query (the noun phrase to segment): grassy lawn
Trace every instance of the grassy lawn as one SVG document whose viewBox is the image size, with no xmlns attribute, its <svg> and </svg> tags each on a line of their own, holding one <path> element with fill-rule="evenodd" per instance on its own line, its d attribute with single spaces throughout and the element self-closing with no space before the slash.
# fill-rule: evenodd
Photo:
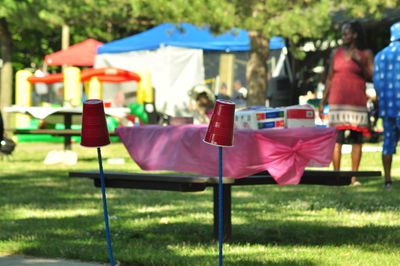
<svg viewBox="0 0 400 266">
<path fill-rule="evenodd" d="M 224 265 L 397 265 L 400 260 L 400 198 L 398 194 L 400 187 L 400 159 L 395 155 L 393 169 L 394 189 L 387 191 L 382 188 L 383 178 L 359 178 L 363 185 L 358 187 L 290 186 L 256 186 L 234 187 L 232 194 L 232 207 L 233 239 L 224 244 Z M 44 165 L 43 160 L 49 151 L 62 149 L 62 143 L 19 143 L 11 160 L 0 160 L 0 254 L 20 254 L 51 258 L 55 257 L 97 262 L 108 262 L 100 189 L 94 187 L 90 179 L 68 178 L 68 171 L 91 170 L 98 169 L 96 150 L 73 145 L 73 150 L 79 154 L 79 163 L 72 166 L 60 164 Z M 212 192 L 210 188 L 203 192 L 189 193 L 120 189 L 107 189 L 111 234 L 115 259 L 123 265 L 218 265 L 218 242 L 213 239 Z M 139 171 L 138 167 L 133 163 L 122 144 L 115 143 L 102 149 L 105 170 L 128 171 Z M 381 170 L 380 152 L 364 152 L 362 161 L 361 170 Z M 125 158 L 125 164 L 120 165 L 107 163 L 108 158 Z M 350 169 L 350 156 L 345 154 L 342 169 Z"/>
</svg>

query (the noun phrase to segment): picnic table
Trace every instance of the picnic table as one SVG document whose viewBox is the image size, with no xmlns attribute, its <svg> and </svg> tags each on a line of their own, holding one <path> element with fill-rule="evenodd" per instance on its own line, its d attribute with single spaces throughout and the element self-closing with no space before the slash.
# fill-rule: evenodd
<svg viewBox="0 0 400 266">
<path fill-rule="evenodd" d="M 35 118 L 40 119 L 44 119 L 51 116 L 55 116 L 59 115 L 63 116 L 64 130 L 48 129 L 14 129 L 13 132 L 15 134 L 49 134 L 53 136 L 64 136 L 64 150 L 71 150 L 71 136 L 80 136 L 80 130 L 71 129 L 73 116 L 82 116 L 82 107 L 36 107 L 14 106 L 10 107 L 5 107 L 3 111 L 13 113 L 28 114 Z M 106 108 L 105 109 L 106 116 L 107 115 L 118 117 L 123 117 L 130 112 L 130 108 L 114 107 Z"/>
<path fill-rule="evenodd" d="M 181 174 L 145 173 L 121 172 L 104 172 L 105 186 L 109 188 L 136 189 L 157 190 L 183 192 L 197 192 L 204 191 L 207 187 L 212 187 L 213 191 L 213 234 L 215 239 L 218 239 L 219 204 L 218 203 L 219 196 L 218 183 L 218 177 L 197 176 Z M 231 211 L 232 207 L 232 186 L 259 185 L 276 185 L 277 183 L 269 173 L 264 171 L 248 177 L 236 179 L 224 177 L 222 193 L 223 201 L 222 213 L 223 229 L 223 238 L 226 240 L 231 239 L 232 233 Z M 352 176 L 363 177 L 374 177 L 381 176 L 381 171 L 351 171 L 305 170 L 299 184 L 304 185 L 344 186 L 350 185 Z M 101 187 L 99 171 L 70 171 L 68 177 L 79 178 L 87 178 L 92 179 L 95 186 Z"/>
<path fill-rule="evenodd" d="M 232 230 L 231 217 L 231 186 L 256 185 L 285 185 L 292 184 L 340 186 L 351 184 L 351 176 L 363 177 L 368 176 L 381 176 L 381 171 L 342 171 L 320 170 L 304 170 L 308 166 L 328 167 L 331 161 L 336 137 L 336 128 L 296 128 L 298 129 L 260 130 L 234 130 L 234 148 L 224 148 L 223 181 L 222 197 L 223 201 L 223 239 L 230 239 Z M 116 129 L 116 133 L 120 138 L 134 161 L 144 170 L 163 170 L 181 172 L 183 174 L 174 174 L 119 172 L 105 172 L 105 186 L 112 188 L 143 189 L 188 192 L 204 191 L 208 187 L 213 187 L 214 225 L 214 237 L 218 239 L 218 226 L 219 212 L 218 199 L 219 195 L 218 186 L 218 147 L 206 144 L 202 141 L 207 129 L 206 125 L 161 126 L 154 125 L 135 127 L 120 127 Z M 93 180 L 95 186 L 100 186 L 100 176 L 98 171 L 73 171 L 68 174 L 72 177 L 89 178 Z"/>
</svg>

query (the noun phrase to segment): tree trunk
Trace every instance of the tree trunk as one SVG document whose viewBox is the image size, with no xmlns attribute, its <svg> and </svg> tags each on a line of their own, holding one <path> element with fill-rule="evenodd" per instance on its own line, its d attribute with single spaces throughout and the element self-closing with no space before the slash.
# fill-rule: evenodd
<svg viewBox="0 0 400 266">
<path fill-rule="evenodd" d="M 250 32 L 249 34 L 251 42 L 251 48 L 249 60 L 247 64 L 246 77 L 247 81 L 248 93 L 248 105 L 251 106 L 256 105 L 260 105 L 264 106 L 266 101 L 268 78 L 268 68 L 267 64 L 268 52 L 268 40 L 256 32 Z"/>
<path fill-rule="evenodd" d="M 11 106 L 12 102 L 13 74 L 12 64 L 11 57 L 11 48 L 12 42 L 11 35 L 8 29 L 8 23 L 3 17 L 0 21 L 0 53 L 3 63 L 1 68 L 0 87 L 0 108 L 1 110 L 5 107 Z M 7 115 L 3 113 L 4 123 L 6 126 L 9 119 Z"/>
</svg>

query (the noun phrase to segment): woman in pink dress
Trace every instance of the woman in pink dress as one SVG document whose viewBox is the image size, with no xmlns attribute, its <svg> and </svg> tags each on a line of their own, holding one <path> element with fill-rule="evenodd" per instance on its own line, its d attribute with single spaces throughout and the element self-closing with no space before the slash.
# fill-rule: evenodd
<svg viewBox="0 0 400 266">
<path fill-rule="evenodd" d="M 319 111 L 322 115 L 323 107 L 328 101 L 329 107 L 329 126 L 338 128 L 338 134 L 333 156 L 333 162 L 334 170 L 340 170 L 342 144 L 348 143 L 352 145 L 352 150 L 351 154 L 352 162 L 352 170 L 357 172 L 361 160 L 363 137 L 363 133 L 368 132 L 369 121 L 367 108 L 366 81 L 372 80 L 373 66 L 373 54 L 371 50 L 365 48 L 363 30 L 358 22 L 344 24 L 342 27 L 342 35 L 343 45 L 332 52 L 330 60 L 330 66 L 323 96 L 320 102 Z M 352 185 L 361 185 L 353 176 L 352 181 Z"/>
</svg>

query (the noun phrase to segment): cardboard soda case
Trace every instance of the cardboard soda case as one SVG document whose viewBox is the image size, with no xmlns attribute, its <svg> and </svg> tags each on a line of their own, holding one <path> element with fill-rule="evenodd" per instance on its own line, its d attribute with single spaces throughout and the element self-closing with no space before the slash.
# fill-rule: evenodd
<svg viewBox="0 0 400 266">
<path fill-rule="evenodd" d="M 315 127 L 315 111 L 311 105 L 294 105 L 292 106 L 277 108 L 273 108 L 261 106 L 253 106 L 235 112 L 235 127 L 238 129 L 254 129 L 254 130 L 267 128 L 270 129 L 295 128 L 304 127 Z"/>
<path fill-rule="evenodd" d="M 285 117 L 283 109 L 274 108 L 270 108 L 262 106 L 253 106 L 255 107 L 250 107 L 246 109 L 240 110 L 235 112 L 235 127 L 238 129 L 262 129 L 266 128 L 273 129 L 284 128 L 285 124 Z"/>
<path fill-rule="evenodd" d="M 286 128 L 290 128 L 311 127 L 315 127 L 315 113 L 314 108 L 310 105 L 292 105 L 294 106 L 289 106 L 285 108 Z"/>
</svg>

